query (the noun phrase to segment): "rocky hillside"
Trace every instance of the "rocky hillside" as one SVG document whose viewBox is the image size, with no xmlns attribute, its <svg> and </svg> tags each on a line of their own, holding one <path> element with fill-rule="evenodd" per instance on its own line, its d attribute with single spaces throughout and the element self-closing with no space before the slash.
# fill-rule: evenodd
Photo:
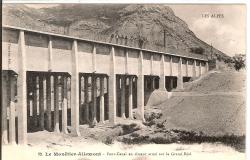
<svg viewBox="0 0 250 160">
<path fill-rule="evenodd" d="M 24 5 L 3 5 L 3 24 L 23 27 L 32 29 L 71 35 L 74 36 L 110 42 L 116 42 L 112 35 L 119 35 L 119 43 L 124 43 L 125 39 L 127 39 L 127 45 L 136 46 L 140 38 L 144 41 L 143 48 L 164 51 L 164 30 L 165 32 L 166 40 L 165 44 L 168 51 L 175 50 L 175 53 L 180 54 L 191 54 L 190 48 L 196 48 L 201 47 L 206 51 L 202 54 L 210 56 L 211 54 L 211 47 L 201 40 L 196 37 L 194 33 L 190 30 L 185 22 L 176 16 L 171 8 L 165 5 L 149 5 L 143 4 L 137 5 L 119 4 L 80 4 L 65 4 L 50 8 L 44 8 L 38 9 L 30 8 Z M 224 58 L 228 58 L 227 55 L 212 47 L 213 54 Z"/>
</svg>

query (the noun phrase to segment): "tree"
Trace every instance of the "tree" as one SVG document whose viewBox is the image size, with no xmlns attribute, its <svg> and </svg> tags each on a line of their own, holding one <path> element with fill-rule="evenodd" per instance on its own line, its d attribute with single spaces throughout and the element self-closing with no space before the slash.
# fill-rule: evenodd
<svg viewBox="0 0 250 160">
<path fill-rule="evenodd" d="M 234 64 L 234 68 L 237 70 L 235 71 L 239 71 L 241 69 L 245 68 L 245 66 L 246 56 L 241 54 L 237 54 L 239 55 L 235 55 L 233 58 Z"/>
</svg>

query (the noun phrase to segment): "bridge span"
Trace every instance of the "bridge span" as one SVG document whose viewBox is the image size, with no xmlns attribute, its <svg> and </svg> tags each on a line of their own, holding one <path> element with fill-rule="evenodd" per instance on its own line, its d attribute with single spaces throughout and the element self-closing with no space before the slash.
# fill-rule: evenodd
<svg viewBox="0 0 250 160">
<path fill-rule="evenodd" d="M 168 94 L 174 88 L 183 89 L 183 83 L 191 78 L 195 78 L 200 76 L 208 71 L 208 62 L 205 57 L 187 56 L 179 55 L 174 53 L 162 52 L 97 41 L 62 35 L 32 30 L 10 26 L 3 26 L 2 55 L 2 142 L 5 144 L 10 143 L 27 144 L 27 133 L 44 130 L 67 133 L 79 136 L 79 125 L 86 124 L 93 126 L 99 123 L 106 123 L 115 124 L 117 117 L 144 120 L 144 107 L 147 103 L 147 96 L 156 89 Z M 71 126 L 69 131 L 67 126 Z"/>
</svg>

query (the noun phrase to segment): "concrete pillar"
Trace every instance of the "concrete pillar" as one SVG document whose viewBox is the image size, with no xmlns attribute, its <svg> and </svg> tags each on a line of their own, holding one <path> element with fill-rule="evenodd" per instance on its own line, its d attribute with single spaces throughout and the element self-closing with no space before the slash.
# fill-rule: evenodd
<svg viewBox="0 0 250 160">
<path fill-rule="evenodd" d="M 139 66 L 138 65 L 138 70 L 137 87 L 137 110 L 140 117 L 137 117 L 143 121 L 145 121 L 144 116 L 144 83 L 143 66 L 143 54 L 141 50 L 139 54 L 138 64 Z"/>
<path fill-rule="evenodd" d="M 109 105 L 109 122 L 115 124 L 116 122 L 116 83 L 115 66 L 115 53 L 114 48 L 112 45 L 110 56 L 110 70 L 108 86 L 108 91 L 109 103 L 108 101 Z"/>
<path fill-rule="evenodd" d="M 44 115 L 46 110 L 47 110 L 47 100 L 46 99 L 47 95 L 47 91 L 46 93 L 47 89 L 47 84 L 46 86 L 47 80 L 45 76 L 43 78 L 43 101 L 44 111 L 43 109 L 44 113 L 43 115 Z M 43 121 L 45 127 L 45 115 L 44 117 L 44 123 Z"/>
<path fill-rule="evenodd" d="M 39 76 L 39 124 L 40 130 L 44 130 L 44 97 L 45 99 L 43 91 L 44 86 L 43 85 L 43 80 L 44 82 L 43 76 Z M 46 81 L 45 82 L 46 84 Z"/>
<path fill-rule="evenodd" d="M 84 93 L 85 91 L 84 96 L 84 104 L 85 110 L 84 115 L 85 121 L 86 123 L 90 123 L 89 114 L 89 97 L 88 82 L 88 76 L 85 76 L 84 79 Z"/>
<path fill-rule="evenodd" d="M 180 57 L 178 66 L 178 70 L 177 85 L 178 90 L 179 89 L 183 89 L 183 82 L 182 67 L 182 57 Z"/>
<path fill-rule="evenodd" d="M 7 78 L 7 75 L 2 75 L 2 103 L 2 117 L 1 115 L 2 119 L 2 144 L 8 144 L 7 125 L 7 106 L 11 105 L 10 104 L 10 101 L 8 97 L 8 93 L 10 89 L 8 87 L 8 82 L 9 82 Z"/>
<path fill-rule="evenodd" d="M 52 41 L 51 37 L 49 37 L 48 48 L 48 52 L 49 56 L 48 57 L 48 71 L 52 71 L 53 65 L 53 61 L 51 60 L 53 60 L 52 45 Z"/>
<path fill-rule="evenodd" d="M 17 56 L 18 64 L 18 69 L 17 90 L 17 97 L 18 105 L 17 103 L 18 113 L 18 140 L 19 144 L 27 144 L 27 97 L 26 74 L 26 59 L 25 42 L 24 31 L 21 30 L 19 33 L 18 48 L 18 58 Z"/>
<path fill-rule="evenodd" d="M 129 99 L 128 97 L 129 103 L 128 101 L 129 109 L 129 118 L 132 119 L 133 119 L 133 93 L 132 95 L 133 91 L 133 77 L 129 77 Z"/>
<path fill-rule="evenodd" d="M 54 81 L 55 79 L 54 88 L 55 96 L 55 100 L 54 115 L 54 132 L 60 133 L 58 132 L 60 132 L 59 125 L 59 76 L 55 76 Z"/>
<path fill-rule="evenodd" d="M 188 59 L 186 59 L 186 76 L 189 77 L 189 73 L 187 72 L 189 72 L 188 67 Z"/>
<path fill-rule="evenodd" d="M 199 65 L 199 76 L 203 75 L 202 74 L 202 65 L 200 60 Z"/>
<path fill-rule="evenodd" d="M 78 63 L 78 55 L 77 42 L 75 39 L 72 46 L 72 68 L 71 85 L 71 134 L 76 136 L 80 136 L 79 125 L 79 80 Z"/>
<path fill-rule="evenodd" d="M 34 123 L 37 127 L 38 118 L 37 120 L 38 115 L 37 117 L 39 111 L 38 110 L 39 106 L 38 108 L 39 104 L 39 78 L 40 77 L 36 76 L 34 78 L 34 89 L 33 94 L 34 92 L 33 103 L 34 101 L 33 106 L 33 117 Z"/>
<path fill-rule="evenodd" d="M 84 110 L 83 106 L 84 102 L 84 78 L 85 77 L 81 76 L 80 81 L 80 105 L 79 112 L 80 120 L 80 124 L 83 124 L 84 118 L 83 112 Z"/>
<path fill-rule="evenodd" d="M 31 107 L 32 105 L 33 107 L 32 102 L 29 97 L 30 97 L 30 94 L 31 92 L 28 88 L 27 92 L 27 129 L 30 125 L 30 121 L 31 123 L 30 116 L 30 115 L 32 111 Z M 32 79 L 30 76 L 29 79 L 27 81 L 28 84 L 26 84 L 30 87 L 29 88 L 32 88 L 32 86 L 30 82 L 32 81 Z"/>
<path fill-rule="evenodd" d="M 152 76 L 154 72 L 153 71 L 153 54 L 149 55 L 151 56 L 150 59 L 150 73 Z"/>
<path fill-rule="evenodd" d="M 63 78 L 63 92 L 62 90 L 63 94 L 62 92 L 63 96 L 63 100 L 62 111 L 62 132 L 66 134 L 68 134 L 67 127 L 67 88 L 68 90 L 67 85 L 67 77 L 65 76 L 61 78 Z"/>
<path fill-rule="evenodd" d="M 155 88 L 155 81 L 156 77 L 152 77 L 151 82 L 151 88 L 154 92 Z"/>
<path fill-rule="evenodd" d="M 170 65 L 170 76 L 173 76 L 173 73 L 172 64 L 173 66 L 172 61 L 172 56 L 170 56 L 170 63 L 169 61 Z"/>
<path fill-rule="evenodd" d="M 96 112 L 97 104 L 96 106 L 97 92 L 96 77 L 97 76 L 93 75 L 91 81 L 92 79 L 92 92 L 91 90 L 92 97 L 92 101 L 91 105 L 92 104 L 91 109 L 92 117 L 91 115 L 92 120 L 91 118 L 92 125 L 96 125 L 97 123 L 96 116 Z"/>
<path fill-rule="evenodd" d="M 67 77 L 67 86 L 68 90 L 67 97 L 67 104 L 68 102 L 67 107 L 69 109 L 71 109 L 71 77 Z"/>
<path fill-rule="evenodd" d="M 10 79 L 10 104 L 9 113 L 10 111 L 9 116 L 9 140 L 10 144 L 16 144 L 15 137 L 16 139 L 15 124 L 15 117 L 16 113 L 15 108 L 15 81 L 13 76 L 11 76 Z M 20 124 L 18 125 L 23 125 L 21 124 Z"/>
<path fill-rule="evenodd" d="M 121 76 L 121 107 L 120 105 L 121 109 L 121 117 L 124 119 L 126 119 L 125 112 L 125 107 L 126 107 L 125 103 L 125 99 L 126 93 L 125 92 L 126 82 L 126 78 L 123 76 Z"/>
<path fill-rule="evenodd" d="M 51 107 L 54 106 L 54 87 L 53 83 L 54 85 L 54 80 L 53 76 L 49 76 L 47 80 L 47 92 L 46 96 L 47 104 L 47 108 L 46 112 L 47 116 L 47 130 L 50 131 L 51 131 L 52 122 L 51 119 Z"/>
<path fill-rule="evenodd" d="M 173 77 L 171 77 L 170 82 L 170 89 L 172 90 L 174 87 L 174 81 Z"/>
<path fill-rule="evenodd" d="M 206 72 L 210 71 L 209 70 L 209 67 L 208 62 L 204 62 L 206 63 Z"/>
<path fill-rule="evenodd" d="M 96 72 L 96 48 L 94 44 L 93 48 L 92 61 L 93 68 L 93 72 Z"/>
<path fill-rule="evenodd" d="M 100 123 L 104 123 L 104 77 L 102 77 L 104 76 L 100 77 Z"/>
<path fill-rule="evenodd" d="M 125 74 L 128 74 L 129 73 L 128 68 L 128 50 L 126 50 L 126 51 L 125 55 L 126 53 L 125 58 Z"/>
<path fill-rule="evenodd" d="M 52 106 L 54 109 L 54 77 L 51 75 L 50 75 L 47 81 L 47 94 L 46 98 L 47 102 L 47 111 L 46 109 L 47 117 L 47 129 L 48 131 L 52 131 L 52 127 L 51 114 Z M 49 35 L 48 52 L 49 53 L 48 60 L 48 71 L 51 72 L 53 68 L 53 60 L 52 43 L 52 39 Z"/>
<path fill-rule="evenodd" d="M 196 60 L 194 60 L 193 65 L 193 78 L 196 78 Z"/>
<path fill-rule="evenodd" d="M 161 56 L 160 69 L 160 73 L 159 88 L 161 90 L 166 91 L 165 82 L 165 65 L 164 61 L 165 62 L 163 53 Z"/>
</svg>

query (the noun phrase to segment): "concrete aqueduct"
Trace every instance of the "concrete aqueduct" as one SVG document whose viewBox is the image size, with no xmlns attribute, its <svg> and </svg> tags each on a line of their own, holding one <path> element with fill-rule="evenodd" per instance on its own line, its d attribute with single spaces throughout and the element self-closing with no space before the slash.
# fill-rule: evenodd
<svg viewBox="0 0 250 160">
<path fill-rule="evenodd" d="M 174 87 L 183 88 L 183 80 L 193 77 L 198 77 L 208 71 L 208 63 L 206 58 L 189 57 L 180 55 L 137 48 L 122 45 L 100 42 L 62 35 L 25 29 L 11 26 L 3 26 L 2 57 L 2 138 L 3 144 L 27 144 L 27 133 L 46 129 L 49 131 L 68 133 L 67 126 L 71 126 L 70 131 L 72 135 L 80 135 L 79 129 L 79 125 L 86 123 L 92 124 L 99 123 L 106 123 L 115 124 L 117 117 L 130 118 L 134 118 L 132 109 L 136 110 L 136 119 L 144 120 L 145 93 L 157 89 L 167 94 Z"/>
</svg>

